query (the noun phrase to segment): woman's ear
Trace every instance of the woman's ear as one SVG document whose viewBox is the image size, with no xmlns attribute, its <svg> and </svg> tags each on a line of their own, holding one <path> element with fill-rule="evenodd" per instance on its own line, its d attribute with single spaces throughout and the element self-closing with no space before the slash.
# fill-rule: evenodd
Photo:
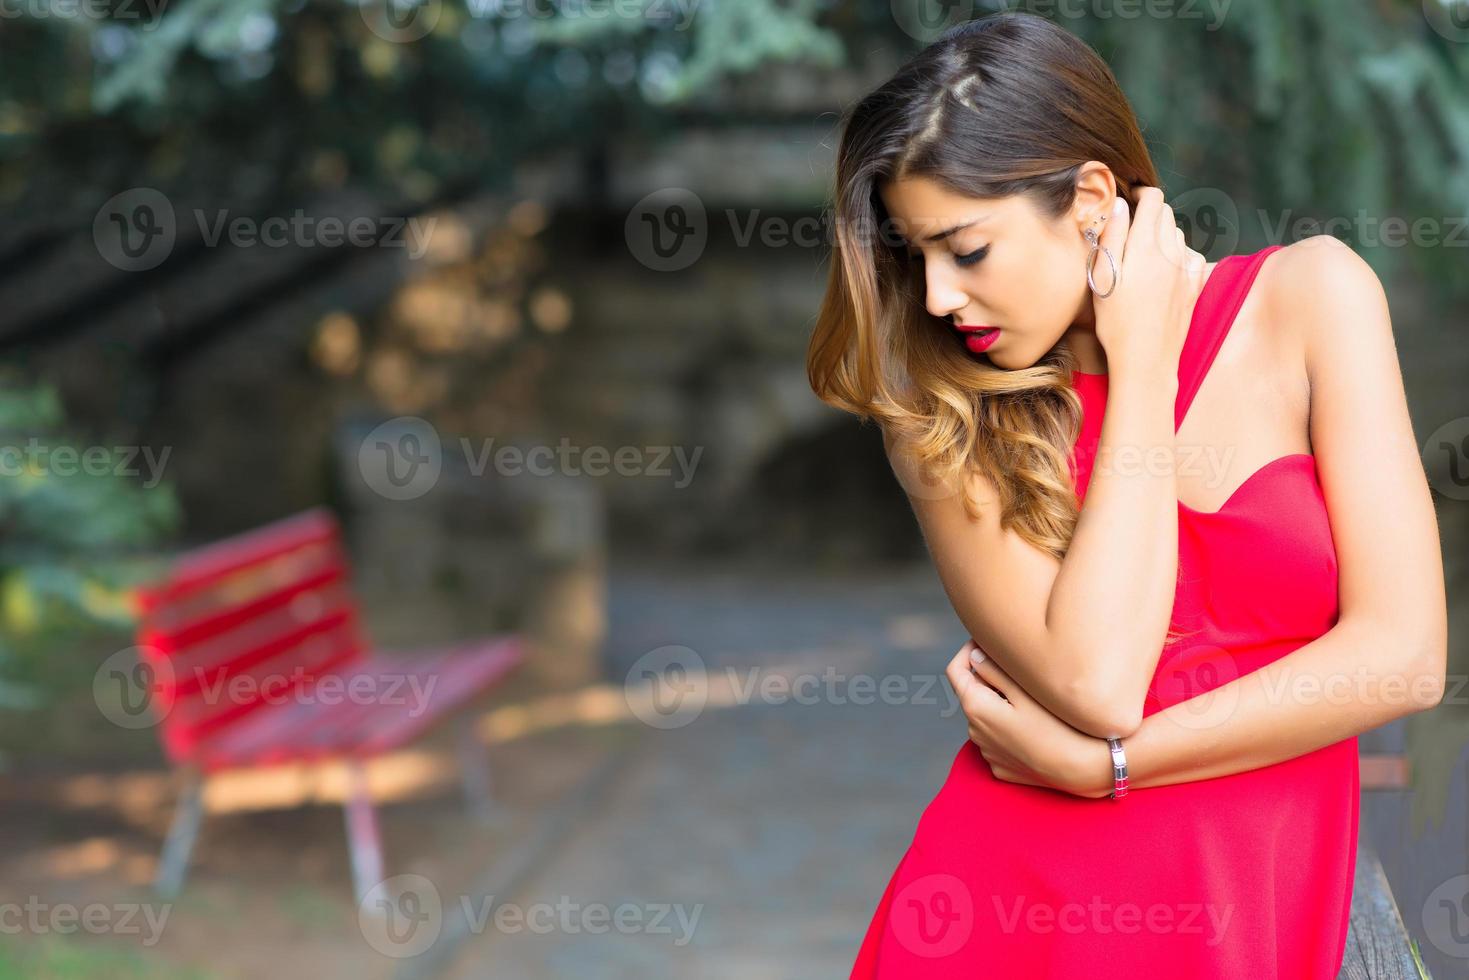
<svg viewBox="0 0 1469 980">
<path fill-rule="evenodd" d="M 1113 199 L 1121 192 L 1120 184 L 1107 166 L 1099 161 L 1091 160 L 1081 165 L 1076 178 L 1073 217 L 1078 223 L 1078 232 L 1092 225 L 1097 216 L 1110 214 Z"/>
</svg>

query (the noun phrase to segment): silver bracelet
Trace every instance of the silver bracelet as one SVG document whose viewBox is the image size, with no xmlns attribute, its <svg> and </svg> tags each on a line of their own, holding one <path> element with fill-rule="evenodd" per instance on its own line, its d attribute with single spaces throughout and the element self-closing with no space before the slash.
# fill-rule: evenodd
<svg viewBox="0 0 1469 980">
<path fill-rule="evenodd" d="M 1126 796 L 1128 792 L 1128 774 L 1126 758 L 1120 738 L 1108 736 L 1107 740 L 1113 761 L 1114 783 L 1114 789 L 1109 796 L 1114 799 L 1119 799 Z"/>
</svg>

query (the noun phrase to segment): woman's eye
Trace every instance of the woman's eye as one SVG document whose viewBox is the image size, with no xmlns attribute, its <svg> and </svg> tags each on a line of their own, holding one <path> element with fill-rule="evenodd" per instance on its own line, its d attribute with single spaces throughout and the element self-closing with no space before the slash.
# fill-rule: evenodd
<svg viewBox="0 0 1469 980">
<path fill-rule="evenodd" d="M 989 246 L 987 245 L 972 252 L 962 255 L 956 255 L 955 260 L 956 264 L 963 267 L 971 266 L 983 259 L 989 250 Z"/>
</svg>

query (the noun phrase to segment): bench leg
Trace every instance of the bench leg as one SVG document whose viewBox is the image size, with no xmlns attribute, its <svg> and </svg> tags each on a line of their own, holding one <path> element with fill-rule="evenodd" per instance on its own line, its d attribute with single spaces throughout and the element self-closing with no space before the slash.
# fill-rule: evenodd
<svg viewBox="0 0 1469 980">
<path fill-rule="evenodd" d="M 461 719 L 459 726 L 459 763 L 462 783 L 466 804 L 470 814 L 483 824 L 495 824 L 503 822 L 505 814 L 495 801 L 492 791 L 492 781 L 487 750 L 477 732 L 474 716 L 468 715 Z"/>
<path fill-rule="evenodd" d="M 203 815 L 202 778 L 196 771 L 187 773 L 185 784 L 177 801 L 174 816 L 164 844 L 154 882 L 155 890 L 165 898 L 174 898 L 181 890 Z"/>
<path fill-rule="evenodd" d="M 355 894 L 359 907 L 365 900 L 370 890 L 382 881 L 383 875 L 382 845 L 377 818 L 370 795 L 364 763 L 353 761 L 348 768 L 348 794 L 345 803 L 345 815 Z"/>
</svg>

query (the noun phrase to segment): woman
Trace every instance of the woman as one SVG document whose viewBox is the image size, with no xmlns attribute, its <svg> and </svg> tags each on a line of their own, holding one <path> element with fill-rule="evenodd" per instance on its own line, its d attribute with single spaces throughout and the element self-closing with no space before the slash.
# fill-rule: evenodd
<svg viewBox="0 0 1469 980">
<path fill-rule="evenodd" d="M 888 885 L 857 956 L 853 977 L 1334 978 L 1344 955 L 1358 824 L 1357 734 L 1439 703 L 1444 681 L 1447 620 L 1435 517 L 1407 411 L 1384 295 L 1369 266 L 1329 236 L 1207 263 L 1183 242 L 1131 110 L 1107 66 L 1080 40 L 1040 17 L 1003 13 L 951 29 L 847 114 L 836 167 L 837 236 L 830 281 L 807 358 L 811 384 L 822 400 L 878 422 L 948 596 L 972 639 L 947 667 L 970 724 L 965 742 Z"/>
</svg>

